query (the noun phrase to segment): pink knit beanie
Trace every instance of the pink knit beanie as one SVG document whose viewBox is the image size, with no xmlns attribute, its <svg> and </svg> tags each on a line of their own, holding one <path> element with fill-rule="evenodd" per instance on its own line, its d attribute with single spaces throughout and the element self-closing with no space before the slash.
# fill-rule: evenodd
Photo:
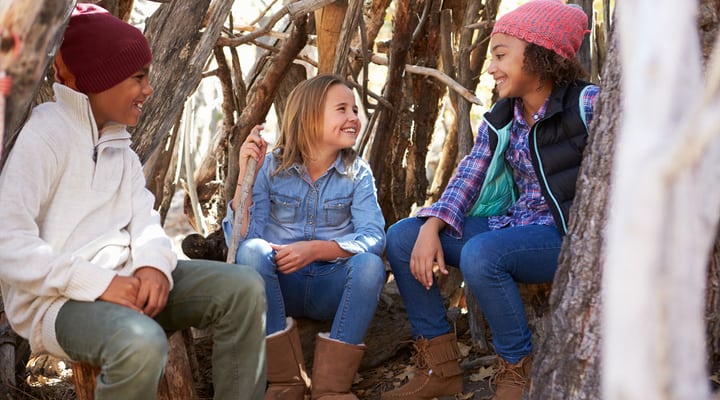
<svg viewBox="0 0 720 400">
<path fill-rule="evenodd" d="M 505 14 L 497 20 L 492 31 L 492 35 L 500 33 L 515 37 L 548 49 L 567 59 L 574 57 L 579 49 L 585 34 L 589 32 L 587 28 L 588 18 L 584 11 L 577 5 L 565 5 L 562 0 L 532 0 Z"/>
<path fill-rule="evenodd" d="M 151 51 L 147 40 L 140 30 L 114 16 L 104 9 L 94 4 L 78 3 L 72 14 L 64 35 L 63 41 L 54 63 L 55 77 L 58 82 L 84 93 L 99 93 L 112 87 L 139 71 L 152 61 Z"/>
</svg>

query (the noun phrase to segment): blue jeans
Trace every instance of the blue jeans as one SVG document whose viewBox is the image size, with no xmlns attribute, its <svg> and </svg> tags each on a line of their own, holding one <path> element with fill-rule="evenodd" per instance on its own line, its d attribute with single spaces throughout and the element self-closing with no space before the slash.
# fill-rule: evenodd
<svg viewBox="0 0 720 400">
<path fill-rule="evenodd" d="M 333 320 L 330 338 L 354 345 L 361 344 L 373 318 L 382 288 L 386 279 L 386 273 L 381 257 L 372 253 L 359 253 L 347 259 L 335 262 L 315 262 L 291 274 L 278 273 L 274 259 L 275 254 L 267 241 L 260 239 L 249 239 L 240 244 L 236 259 L 236 263 L 253 266 L 264 279 L 268 305 L 266 331 L 267 335 L 286 329 L 286 316 L 298 318 L 303 317 L 318 320 Z"/>
<path fill-rule="evenodd" d="M 562 238 L 557 229 L 551 226 L 532 225 L 489 230 L 487 218 L 475 217 L 465 217 L 464 234 L 461 239 L 454 238 L 445 231 L 441 231 L 440 238 L 446 264 L 460 268 L 466 283 L 477 300 L 491 328 L 495 350 L 505 360 L 514 364 L 532 352 L 531 334 L 527 322 L 523 304 L 515 282 L 534 283 L 552 282 L 556 269 Z M 412 336 L 430 339 L 451 332 L 442 298 L 436 282 L 428 291 L 412 276 L 409 266 L 410 255 L 424 220 L 412 217 L 401 220 L 390 227 L 387 233 L 387 255 L 410 320 Z"/>
<path fill-rule="evenodd" d="M 264 314 L 266 307 L 262 281 L 256 272 L 249 267 L 202 260 L 185 261 L 181 259 L 173 273 L 174 286 L 169 295 L 166 307 L 154 319 L 123 306 L 103 301 L 87 302 L 69 301 L 63 305 L 56 320 L 55 330 L 59 344 L 72 359 L 100 366 L 101 370 L 96 382 L 95 399 L 156 399 L 158 383 L 167 361 L 168 345 L 165 331 L 181 330 L 190 327 L 214 327 L 212 364 L 215 399 L 263 399 L 266 384 Z"/>
</svg>

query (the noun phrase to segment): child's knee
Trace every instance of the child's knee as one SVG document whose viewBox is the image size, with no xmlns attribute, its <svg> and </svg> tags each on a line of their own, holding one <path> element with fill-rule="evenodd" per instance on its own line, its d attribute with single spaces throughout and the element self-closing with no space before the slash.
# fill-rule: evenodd
<svg viewBox="0 0 720 400">
<path fill-rule="evenodd" d="M 226 310 L 232 312 L 235 308 L 241 313 L 247 312 L 246 307 L 254 307 L 260 303 L 265 308 L 265 284 L 263 279 L 259 273 L 250 266 L 242 265 L 233 265 L 232 267 L 216 275 L 213 293 L 218 304 L 224 304 Z"/>
<path fill-rule="evenodd" d="M 471 276 L 481 277 L 488 274 L 492 274 L 499 257 L 497 246 L 490 241 L 484 240 L 480 240 L 476 237 L 464 245 L 461 251 L 460 258 L 460 265 L 458 266 L 461 270 L 463 275 L 467 280 Z"/>
<path fill-rule="evenodd" d="M 270 268 L 274 268 L 274 261 L 273 250 L 267 241 L 258 238 L 245 241 L 239 246 L 237 255 L 236 256 L 236 263 L 242 265 L 247 265 L 257 269 Z"/>
<path fill-rule="evenodd" d="M 388 256 L 395 255 L 399 255 L 405 252 L 411 251 L 417 238 L 422 222 L 416 218 L 412 217 L 410 218 L 406 218 L 399 221 L 389 227 L 386 234 L 386 248 Z"/>
<path fill-rule="evenodd" d="M 403 242 L 409 239 L 407 233 L 408 228 L 411 223 L 411 218 L 405 218 L 398 221 L 389 227 L 386 234 L 386 243 L 389 245 L 392 241 L 393 245 L 399 241 Z"/>
<path fill-rule="evenodd" d="M 107 352 L 104 357 L 106 366 L 115 368 L 117 372 L 125 371 L 129 374 L 140 371 L 160 371 L 165 365 L 169 348 L 168 340 L 165 332 L 160 325 L 151 320 L 150 322 L 128 324 L 128 328 L 107 339 L 113 342 L 106 346 Z"/>
<path fill-rule="evenodd" d="M 371 293 L 376 291 L 379 292 L 384 285 L 386 278 L 386 272 L 384 264 L 381 257 L 373 253 L 362 253 L 354 256 L 351 262 L 352 273 L 351 281 L 355 284 L 361 286 L 363 290 L 367 290 Z"/>
</svg>

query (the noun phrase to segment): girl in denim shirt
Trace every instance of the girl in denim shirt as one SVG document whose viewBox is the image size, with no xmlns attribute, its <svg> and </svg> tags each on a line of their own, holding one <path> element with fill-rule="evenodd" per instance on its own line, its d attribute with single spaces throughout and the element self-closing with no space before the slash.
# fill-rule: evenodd
<svg viewBox="0 0 720 400">
<path fill-rule="evenodd" d="M 334 321 L 329 334 L 321 333 L 317 336 L 312 377 L 312 399 L 341 395 L 356 399 L 349 391 L 364 352 L 364 336 L 372 320 L 386 276 L 381 256 L 385 247 L 384 219 L 378 204 L 373 176 L 368 164 L 357 156 L 353 148 L 361 127 L 353 92 L 341 77 L 333 75 L 319 75 L 298 85 L 289 96 L 283 118 L 280 137 L 273 151 L 266 155 L 267 144 L 259 135 L 260 127 L 254 128 L 240 149 L 239 176 L 244 176 L 249 157 L 258 161 L 252 197 L 248 199 L 236 263 L 254 266 L 264 279 L 268 306 L 266 335 L 268 374 L 267 398 L 303 399 L 310 385 L 304 367 L 302 351 L 294 317 Z M 241 194 L 238 189 L 222 223 L 228 241 L 232 230 L 233 212 Z"/>
</svg>

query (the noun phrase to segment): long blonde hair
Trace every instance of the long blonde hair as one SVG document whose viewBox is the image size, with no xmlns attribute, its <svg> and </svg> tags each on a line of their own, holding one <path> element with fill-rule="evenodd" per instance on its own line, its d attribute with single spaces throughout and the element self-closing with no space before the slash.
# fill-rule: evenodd
<svg viewBox="0 0 720 400">
<path fill-rule="evenodd" d="M 282 120 L 280 136 L 275 145 L 273 153 L 278 161 L 276 170 L 272 172 L 273 176 L 296 163 L 302 164 L 312 158 L 312 145 L 322 139 L 324 126 L 323 119 L 324 106 L 329 88 L 337 84 L 341 84 L 351 89 L 350 85 L 339 75 L 331 74 L 320 74 L 297 85 L 291 92 L 288 98 Z M 351 148 L 341 150 L 344 165 L 349 169 L 356 157 L 356 152 Z"/>
</svg>

